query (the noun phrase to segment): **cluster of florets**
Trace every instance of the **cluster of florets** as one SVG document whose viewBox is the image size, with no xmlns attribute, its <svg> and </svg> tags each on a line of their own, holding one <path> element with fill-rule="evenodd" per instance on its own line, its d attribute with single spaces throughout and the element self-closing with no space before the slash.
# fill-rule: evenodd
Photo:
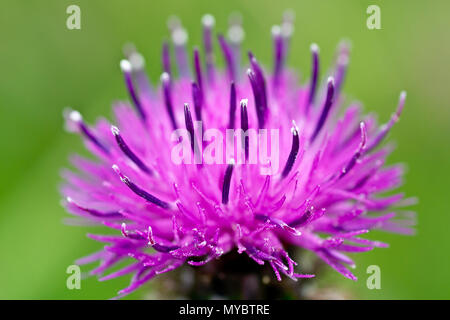
<svg viewBox="0 0 450 320">
<path fill-rule="evenodd" d="M 114 235 L 88 235 L 106 244 L 102 250 L 77 262 L 82 263 L 101 261 L 100 266 L 91 272 L 109 279 L 127 274 L 133 274 L 130 286 L 119 293 L 126 294 L 158 275 L 185 265 L 201 266 L 234 250 L 246 255 L 260 265 L 270 264 L 278 281 L 284 276 L 294 279 L 314 276 L 295 272 L 297 264 L 288 254 L 286 247 L 298 247 L 313 251 L 328 264 L 346 277 L 356 279 L 349 269 L 355 265 L 345 253 L 367 251 L 387 244 L 359 237 L 373 229 L 409 233 L 408 221 L 395 219 L 396 213 L 390 207 L 404 203 L 402 194 L 378 196 L 401 185 L 402 170 L 400 166 L 383 166 L 391 148 L 379 145 L 401 114 L 406 94 L 401 94 L 398 109 L 386 124 L 378 128 L 372 116 L 361 117 L 359 104 L 351 104 L 338 118 L 338 111 L 343 105 L 342 88 L 349 58 L 349 49 L 346 42 L 339 46 L 335 64 L 324 81 L 320 81 L 318 45 L 312 44 L 312 76 L 307 84 L 299 86 L 294 72 L 285 67 L 293 26 L 291 16 L 287 15 L 281 25 L 273 28 L 274 64 L 272 73 L 263 68 L 250 51 L 246 72 L 241 72 L 240 49 L 244 33 L 239 20 L 233 19 L 227 38 L 219 34 L 218 41 L 226 66 L 224 73 L 216 68 L 213 50 L 213 17 L 208 15 L 203 18 L 203 61 L 197 48 L 193 50 L 193 70 L 188 61 L 187 34 L 178 20 L 172 20 L 170 26 L 179 78 L 174 77 L 168 42 L 163 44 L 161 85 L 153 88 L 145 73 L 143 57 L 132 48 L 128 47 L 121 65 L 131 102 L 117 103 L 114 108 L 116 122 L 114 127 L 104 118 L 90 128 L 77 111 L 66 111 L 67 129 L 80 133 L 96 161 L 74 156 L 73 162 L 79 173 L 65 172 L 65 184 L 62 189 L 67 209 L 81 218 L 116 230 Z M 171 159 L 171 147 L 177 142 L 171 139 L 174 129 L 187 129 L 192 147 L 196 138 L 193 121 L 202 121 L 203 126 L 224 132 L 228 129 L 279 129 L 279 157 L 282 171 L 274 175 L 261 174 L 261 164 L 239 163 L 227 160 L 220 164 L 176 164 Z M 130 256 L 134 261 L 124 268 L 105 276 L 105 271 Z M 244 155 L 248 159 L 248 140 L 243 140 Z"/>
</svg>

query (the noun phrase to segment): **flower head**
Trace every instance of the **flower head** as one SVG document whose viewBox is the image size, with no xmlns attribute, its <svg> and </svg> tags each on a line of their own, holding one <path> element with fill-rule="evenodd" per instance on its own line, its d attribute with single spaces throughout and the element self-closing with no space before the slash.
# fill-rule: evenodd
<svg viewBox="0 0 450 320">
<path fill-rule="evenodd" d="M 319 47 L 311 44 L 312 68 L 311 77 L 307 85 L 299 85 L 295 73 L 285 66 L 293 28 L 291 16 L 286 16 L 281 26 L 273 26 L 274 60 L 272 73 L 265 70 L 252 53 L 248 52 L 248 63 L 241 61 L 240 47 L 244 34 L 239 19 L 232 19 L 227 38 L 219 34 L 218 40 L 225 62 L 225 72 L 216 68 L 213 47 L 214 17 L 207 15 L 202 19 L 204 40 L 203 57 L 198 49 L 194 49 L 191 70 L 186 46 L 188 35 L 177 18 L 169 22 L 178 74 L 175 78 L 169 43 L 164 43 L 162 53 L 162 73 L 158 87 L 152 87 L 146 76 L 144 58 L 132 47 L 127 47 L 125 60 L 120 63 L 131 103 L 121 102 L 114 105 L 115 125 L 103 119 L 91 127 L 86 124 L 79 112 L 67 109 L 65 113 L 67 130 L 80 133 L 96 161 L 74 156 L 73 163 L 79 172 L 65 172 L 65 184 L 62 189 L 67 209 L 72 213 L 89 221 L 115 229 L 112 235 L 89 234 L 92 239 L 106 243 L 101 251 L 82 259 L 77 263 L 102 262 L 90 273 L 101 275 L 117 263 L 131 257 L 131 264 L 102 278 L 109 279 L 130 273 L 134 275 L 129 287 L 121 291 L 121 295 L 129 293 L 156 276 L 187 264 L 198 267 L 233 251 L 246 255 L 256 263 L 270 265 L 279 281 L 285 276 L 294 280 L 314 276 L 296 272 L 297 262 L 288 254 L 287 247 L 298 247 L 310 250 L 347 278 L 357 280 L 349 270 L 355 264 L 345 253 L 366 251 L 387 245 L 360 237 L 374 228 L 410 234 L 409 221 L 394 219 L 401 211 L 394 212 L 392 207 L 406 204 L 402 194 L 379 195 L 400 186 L 403 172 L 400 165 L 385 167 L 385 160 L 391 149 L 380 144 L 402 112 L 406 94 L 401 93 L 397 110 L 385 125 L 378 126 L 372 116 L 361 117 L 359 104 L 352 103 L 338 116 L 345 104 L 341 91 L 349 59 L 349 46 L 345 42 L 339 47 L 335 65 L 324 82 L 320 81 Z M 194 121 L 225 135 L 226 129 L 277 129 L 279 148 L 269 147 L 274 155 L 265 162 L 248 163 L 253 153 L 250 136 L 242 136 L 243 163 L 220 153 L 215 163 L 174 163 L 173 147 L 183 141 L 188 143 L 190 153 L 197 155 L 199 151 L 208 149 L 208 139 L 203 139 Z M 275 160 L 280 163 L 280 170 L 267 174 L 262 170 Z M 173 134 L 181 129 L 188 133 L 184 136 Z"/>
</svg>

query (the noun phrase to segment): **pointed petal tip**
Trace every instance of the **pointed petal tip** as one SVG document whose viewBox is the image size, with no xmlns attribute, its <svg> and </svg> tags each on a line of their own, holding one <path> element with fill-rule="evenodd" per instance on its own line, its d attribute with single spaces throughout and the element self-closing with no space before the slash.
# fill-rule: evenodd
<svg viewBox="0 0 450 320">
<path fill-rule="evenodd" d="M 403 91 L 401 91 L 399 98 L 398 106 L 396 111 L 394 115 L 395 119 L 395 121 L 399 121 L 398 120 L 403 110 L 405 103 L 407 95 L 407 93 L 404 89 Z"/>
<path fill-rule="evenodd" d="M 403 101 L 405 100 L 407 96 L 407 92 L 404 90 L 402 90 L 400 94 L 400 100 Z"/>
</svg>

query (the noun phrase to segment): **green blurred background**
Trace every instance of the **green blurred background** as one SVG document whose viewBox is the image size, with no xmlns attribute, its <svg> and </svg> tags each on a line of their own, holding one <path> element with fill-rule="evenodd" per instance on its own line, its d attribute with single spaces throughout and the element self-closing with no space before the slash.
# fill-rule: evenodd
<svg viewBox="0 0 450 320">
<path fill-rule="evenodd" d="M 358 282 L 352 282 L 331 271 L 320 282 L 321 287 L 332 283 L 352 291 L 355 297 L 369 299 L 450 299 L 450 241 L 447 233 L 450 227 L 449 184 L 449 126 L 450 122 L 449 73 L 450 42 L 449 1 L 374 1 L 286 1 L 282 0 L 172 1 L 125 0 L 121 1 L 34 1 L 3 0 L 0 12 L 0 61 L 2 73 L 0 91 L 1 138 L 0 230 L 0 299 L 101 299 L 113 297 L 117 290 L 127 285 L 129 278 L 100 283 L 94 278 L 83 280 L 81 290 L 67 290 L 66 285 L 66 268 L 77 258 L 100 249 L 100 244 L 86 238 L 86 227 L 70 227 L 62 223 L 63 218 L 68 216 L 60 205 L 58 190 L 60 168 L 68 165 L 67 157 L 74 152 L 84 152 L 79 138 L 64 132 L 61 113 L 64 106 L 70 105 L 78 108 L 90 123 L 99 115 L 111 116 L 111 101 L 127 98 L 119 68 L 123 44 L 131 40 L 145 56 L 150 75 L 154 83 L 161 71 L 160 61 L 161 41 L 169 35 L 165 24 L 170 15 L 177 14 L 190 33 L 190 46 L 201 42 L 201 15 L 211 12 L 216 18 L 216 31 L 226 31 L 229 14 L 238 10 L 243 15 L 246 34 L 244 49 L 252 49 L 260 61 L 270 65 L 272 55 L 270 27 L 280 22 L 283 11 L 289 8 L 296 11 L 296 27 L 288 63 L 307 77 L 310 69 L 309 45 L 314 41 L 320 45 L 323 66 L 330 64 L 337 44 L 341 38 L 351 39 L 353 48 L 345 92 L 363 102 L 366 111 L 376 111 L 383 123 L 395 109 L 399 92 L 403 89 L 409 91 L 404 115 L 388 137 L 399 145 L 389 161 L 406 163 L 408 170 L 402 192 L 419 198 L 417 235 L 411 237 L 376 232 L 370 236 L 391 243 L 390 249 L 379 249 L 356 256 Z M 365 269 L 372 264 L 381 266 L 382 290 L 367 290 Z M 372 3 L 381 7 L 382 30 L 368 30 L 366 26 L 366 9 Z M 81 30 L 67 30 L 66 25 L 66 7 L 75 3 L 81 7 Z M 140 298 L 144 294 L 141 289 L 128 298 Z"/>
</svg>

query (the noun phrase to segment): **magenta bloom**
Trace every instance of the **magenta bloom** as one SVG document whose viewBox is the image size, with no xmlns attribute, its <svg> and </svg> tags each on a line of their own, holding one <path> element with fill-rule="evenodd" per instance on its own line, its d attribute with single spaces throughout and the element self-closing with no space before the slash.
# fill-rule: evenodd
<svg viewBox="0 0 450 320">
<path fill-rule="evenodd" d="M 252 53 L 248 53 L 249 62 L 241 69 L 240 48 L 243 32 L 239 24 L 232 24 L 227 39 L 219 34 L 218 40 L 226 65 L 224 73 L 215 67 L 213 52 L 213 18 L 208 15 L 203 18 L 204 36 L 203 60 L 198 49 L 194 50 L 191 70 L 186 48 L 187 34 L 178 21 L 172 21 L 171 30 L 178 77 L 174 75 L 168 44 L 163 45 L 161 84 L 153 89 L 145 74 L 143 59 L 137 52 L 129 48 L 121 65 L 131 103 L 121 102 L 114 106 L 115 126 L 101 118 L 94 127 L 87 126 L 78 111 L 66 110 L 67 129 L 81 134 L 95 161 L 77 157 L 71 159 L 79 173 L 64 172 L 65 184 L 62 189 L 68 211 L 94 224 L 102 224 L 114 230 L 107 235 L 88 234 L 93 239 L 106 244 L 102 250 L 77 262 L 81 264 L 99 261 L 101 265 L 90 272 L 103 280 L 133 273 L 131 285 L 118 294 L 127 294 L 158 275 L 185 265 L 201 266 L 234 250 L 261 265 L 269 263 L 279 281 L 285 276 L 294 280 L 314 276 L 296 271 L 297 262 L 288 255 L 287 247 L 298 247 L 312 251 L 329 265 L 349 279 L 357 280 L 348 268 L 355 265 L 346 253 L 361 252 L 388 245 L 360 237 L 373 229 L 411 234 L 412 217 L 402 216 L 392 208 L 408 204 L 401 194 L 379 195 L 399 187 L 403 173 L 401 165 L 385 167 L 385 159 L 392 149 L 380 144 L 399 117 L 407 94 L 401 93 L 397 110 L 386 124 L 378 126 L 373 116 L 361 116 L 359 104 L 350 104 L 344 111 L 344 98 L 341 92 L 349 57 L 349 47 L 344 44 L 339 47 L 335 64 L 324 81 L 320 81 L 319 50 L 316 44 L 311 45 L 312 73 L 309 83 L 299 86 L 295 73 L 285 66 L 292 29 L 292 21 L 286 19 L 281 26 L 272 28 L 274 47 L 274 65 L 271 72 L 263 68 Z M 225 136 L 225 129 L 278 129 L 280 171 L 274 175 L 261 174 L 262 164 L 237 163 L 224 158 L 223 164 L 176 164 L 172 158 L 172 148 L 177 142 L 170 137 L 175 129 L 187 129 L 193 152 L 201 139 L 194 127 L 194 121 L 202 121 L 204 128 L 215 128 Z M 127 266 L 106 276 L 106 270 L 130 257 L 134 260 Z M 249 138 L 245 142 L 245 160 L 249 157 Z M 208 143 L 204 141 L 199 143 L 204 151 Z"/>
</svg>

